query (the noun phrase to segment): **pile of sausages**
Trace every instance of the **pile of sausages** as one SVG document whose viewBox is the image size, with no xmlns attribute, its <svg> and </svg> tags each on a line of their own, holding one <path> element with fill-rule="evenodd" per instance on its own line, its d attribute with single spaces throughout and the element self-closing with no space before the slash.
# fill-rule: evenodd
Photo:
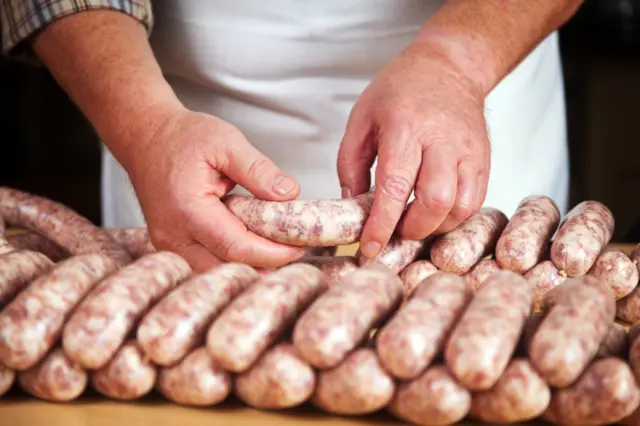
<svg viewBox="0 0 640 426">
<path fill-rule="evenodd" d="M 357 416 L 384 410 L 403 421 L 421 425 L 450 425 L 469 418 L 492 424 L 519 423 L 538 418 L 561 425 L 640 424 L 640 292 L 637 256 L 606 248 L 615 229 L 611 210 L 595 200 L 578 204 L 561 220 L 556 204 L 546 196 L 527 197 L 510 219 L 494 208 L 485 208 L 449 233 L 414 242 L 396 236 L 375 259 L 332 255 L 336 246 L 357 242 L 374 198 L 371 192 L 347 200 L 269 202 L 237 195 L 225 199 L 228 207 L 252 231 L 275 241 L 308 247 L 308 257 L 273 271 L 260 271 L 243 264 L 229 263 L 195 274 L 184 259 L 173 253 L 155 250 L 145 229 L 102 229 L 58 202 L 10 188 L 0 188 L 0 396 L 15 384 L 34 397 L 49 401 L 73 401 L 90 387 L 107 398 L 132 401 L 155 391 L 174 403 L 190 406 L 216 406 L 232 395 L 249 406 L 267 411 L 309 404 L 334 415 Z M 5 222 L 28 231 L 2 238 Z M 633 324 L 628 332 L 616 318 Z"/>
</svg>

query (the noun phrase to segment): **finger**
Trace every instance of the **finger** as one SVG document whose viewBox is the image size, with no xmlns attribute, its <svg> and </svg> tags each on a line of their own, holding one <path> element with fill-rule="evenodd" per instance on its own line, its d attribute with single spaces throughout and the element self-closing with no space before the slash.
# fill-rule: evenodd
<svg viewBox="0 0 640 426">
<path fill-rule="evenodd" d="M 374 142 L 372 139 L 373 134 L 372 119 L 365 111 L 367 111 L 366 107 L 362 107 L 357 102 L 349 117 L 344 137 L 341 142 L 337 157 L 337 169 L 339 181 L 342 188 L 343 198 L 347 198 L 361 194 L 369 190 L 371 185 L 370 178 L 370 171 L 375 159 L 376 153 Z"/>
<path fill-rule="evenodd" d="M 458 165 L 457 189 L 455 202 L 450 212 L 434 233 L 438 234 L 442 234 L 450 231 L 472 215 L 477 212 L 477 195 L 479 188 L 478 176 L 479 174 L 478 170 L 477 159 L 470 159 L 462 162 Z"/>
<path fill-rule="evenodd" d="M 212 254 L 204 246 L 194 241 L 184 246 L 176 248 L 174 251 L 181 256 L 188 262 L 195 273 L 203 273 L 224 262 Z"/>
<path fill-rule="evenodd" d="M 265 200 L 282 201 L 296 198 L 300 192 L 300 184 L 292 177 L 287 175 L 268 158 L 251 145 L 242 134 L 229 136 L 225 142 L 226 149 L 224 154 L 227 160 L 219 163 L 223 165 L 220 171 L 228 177 L 245 188 L 255 196 Z"/>
<path fill-rule="evenodd" d="M 361 252 L 365 257 L 372 258 L 376 256 L 382 247 L 387 244 L 396 227 L 414 187 L 420 164 L 420 145 L 413 143 L 400 144 L 382 143 L 380 147 L 376 177 L 376 186 L 373 205 L 363 230 L 361 240 Z"/>
<path fill-rule="evenodd" d="M 485 201 L 487 195 L 489 180 L 489 172 L 487 168 L 483 168 L 479 173 L 477 177 L 478 187 L 479 188 L 476 194 L 476 198 L 475 202 L 476 210 L 479 210 L 483 205 Z"/>
<path fill-rule="evenodd" d="M 408 239 L 421 240 L 433 233 L 441 224 L 449 213 L 455 202 L 457 190 L 457 156 L 450 147 L 439 144 L 434 144 L 424 150 L 415 192 L 415 198 L 408 208 L 398 227 L 399 234 Z"/>
<path fill-rule="evenodd" d="M 299 259 L 305 254 L 305 249 L 301 247 L 295 247 L 277 243 L 261 237 L 247 230 L 246 226 L 234 215 L 227 208 L 217 197 L 212 196 L 192 206 L 187 207 L 189 228 L 194 238 L 213 254 L 224 261 L 243 263 L 256 267 L 271 268 L 280 267 Z"/>
</svg>

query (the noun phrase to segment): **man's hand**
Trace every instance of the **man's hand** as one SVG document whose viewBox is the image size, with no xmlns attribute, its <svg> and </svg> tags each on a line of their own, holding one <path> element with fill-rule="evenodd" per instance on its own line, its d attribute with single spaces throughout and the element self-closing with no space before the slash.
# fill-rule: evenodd
<svg viewBox="0 0 640 426">
<path fill-rule="evenodd" d="M 480 208 L 486 195 L 490 164 L 490 150 L 483 110 L 484 96 L 483 90 L 467 77 L 438 50 L 427 45 L 413 44 L 386 67 L 369 85 L 357 102 L 351 114 L 338 156 L 338 172 L 344 195 L 356 195 L 369 189 L 370 170 L 377 155 L 375 200 L 361 239 L 361 252 L 371 258 L 385 245 L 396 228 L 402 236 L 411 239 L 422 239 L 435 232 L 440 233 L 449 231 Z M 413 190 L 416 197 L 406 209 L 407 202 Z"/>
<path fill-rule="evenodd" d="M 284 245 L 267 240 L 248 231 L 242 222 L 230 212 L 220 200 L 238 183 L 260 198 L 268 200 L 289 200 L 298 196 L 300 188 L 296 181 L 287 176 L 268 159 L 251 145 L 238 129 L 226 122 L 209 115 L 171 107 L 168 111 L 152 110 L 151 114 L 158 119 L 157 125 L 150 126 L 149 138 L 140 145 L 145 147 L 128 159 L 128 171 L 142 208 L 152 240 L 157 249 L 173 251 L 181 255 L 198 271 L 204 271 L 223 261 L 238 262 L 260 267 L 278 267 L 296 260 L 304 255 L 304 249 Z"/>
</svg>

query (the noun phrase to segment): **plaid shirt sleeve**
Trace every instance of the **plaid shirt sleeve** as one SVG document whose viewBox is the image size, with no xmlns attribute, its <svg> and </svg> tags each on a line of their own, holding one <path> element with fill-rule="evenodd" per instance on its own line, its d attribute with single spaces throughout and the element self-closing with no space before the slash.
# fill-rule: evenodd
<svg viewBox="0 0 640 426">
<path fill-rule="evenodd" d="M 79 12 L 91 10 L 104 9 L 119 11 L 127 14 L 143 23 L 150 33 L 153 23 L 153 18 L 151 4 L 151 0 L 0 0 L 0 26 L 2 30 L 2 52 L 10 56 L 19 55 L 16 48 L 21 46 L 23 41 L 57 19 Z"/>
</svg>

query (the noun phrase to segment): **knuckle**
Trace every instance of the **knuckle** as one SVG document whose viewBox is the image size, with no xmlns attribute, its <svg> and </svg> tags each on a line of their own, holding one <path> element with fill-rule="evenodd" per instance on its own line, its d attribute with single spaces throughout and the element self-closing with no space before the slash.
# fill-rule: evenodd
<svg viewBox="0 0 640 426">
<path fill-rule="evenodd" d="M 236 239 L 224 245 L 222 248 L 223 259 L 230 262 L 248 263 L 249 256 L 249 252 L 246 245 L 242 245 L 239 240 Z"/>
<path fill-rule="evenodd" d="M 477 210 L 476 206 L 470 204 L 458 204 L 452 208 L 450 215 L 456 220 L 460 222 L 465 220 L 475 214 Z"/>
<path fill-rule="evenodd" d="M 442 212 L 446 212 L 450 211 L 453 207 L 454 201 L 453 197 L 449 194 L 445 192 L 439 192 L 425 193 L 420 191 L 416 194 L 416 198 L 425 206 L 425 208 L 431 211 Z"/>
<path fill-rule="evenodd" d="M 381 191 L 385 198 L 389 199 L 395 202 L 406 202 L 413 189 L 413 182 L 407 177 L 401 174 L 392 174 L 383 178 L 379 185 Z"/>
<path fill-rule="evenodd" d="M 261 156 L 252 162 L 249 167 L 247 171 L 247 175 L 251 178 L 258 179 L 262 178 L 270 172 L 272 168 L 272 164 L 270 160 L 265 157 Z"/>
</svg>

